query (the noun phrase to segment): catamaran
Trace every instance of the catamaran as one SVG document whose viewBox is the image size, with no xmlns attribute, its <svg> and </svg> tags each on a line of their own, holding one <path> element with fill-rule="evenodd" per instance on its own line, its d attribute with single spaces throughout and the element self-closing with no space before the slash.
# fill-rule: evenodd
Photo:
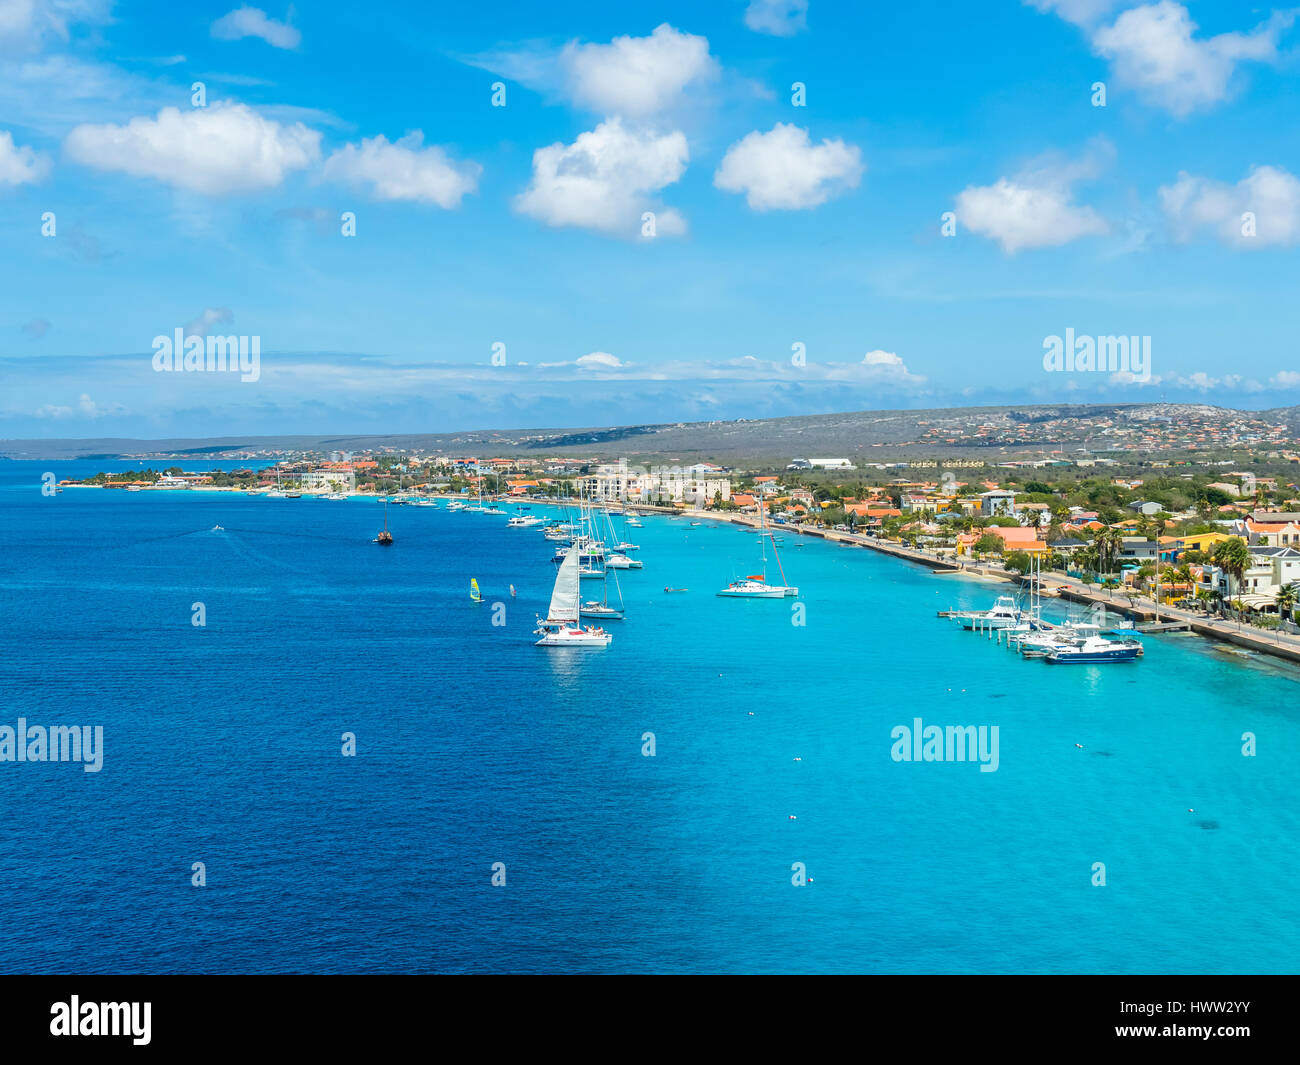
<svg viewBox="0 0 1300 1065">
<path fill-rule="evenodd" d="M 759 507 L 760 533 L 760 559 L 762 566 L 760 574 L 747 576 L 742 579 L 732 581 L 723 589 L 717 592 L 717 596 L 728 597 L 755 598 L 781 598 L 798 595 L 798 587 L 781 584 L 769 584 L 767 580 L 766 567 L 767 563 L 766 548 L 768 540 L 772 539 L 771 532 L 764 530 L 763 513 L 763 506 L 760 502 Z M 783 583 L 786 577 L 773 539 L 773 554 Z"/>
<path fill-rule="evenodd" d="M 577 552 L 570 552 L 559 567 L 546 619 L 539 618 L 536 633 L 542 638 L 536 641 L 536 646 L 604 647 L 610 644 L 613 636 L 597 626 L 582 626 L 580 619 L 579 572 L 579 560 Z"/>
</svg>

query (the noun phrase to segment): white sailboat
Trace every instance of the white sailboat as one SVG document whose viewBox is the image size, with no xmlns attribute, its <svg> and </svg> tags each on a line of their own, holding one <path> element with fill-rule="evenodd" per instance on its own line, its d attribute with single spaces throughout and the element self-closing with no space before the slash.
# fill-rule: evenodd
<svg viewBox="0 0 1300 1065">
<path fill-rule="evenodd" d="M 582 626 L 580 621 L 579 568 L 579 556 L 577 552 L 569 552 L 559 567 L 546 619 L 540 618 L 536 632 L 540 637 L 535 646 L 605 647 L 612 641 L 612 635 L 597 626 Z"/>
<path fill-rule="evenodd" d="M 772 535 L 764 526 L 764 505 L 759 502 L 761 574 L 749 575 L 742 579 L 732 581 L 716 595 L 723 597 L 760 598 L 781 598 L 798 595 L 798 588 L 783 584 L 771 584 L 767 582 L 766 567 L 767 563 L 766 552 L 767 541 Z M 773 540 L 773 554 L 783 583 L 786 578 Z"/>
</svg>

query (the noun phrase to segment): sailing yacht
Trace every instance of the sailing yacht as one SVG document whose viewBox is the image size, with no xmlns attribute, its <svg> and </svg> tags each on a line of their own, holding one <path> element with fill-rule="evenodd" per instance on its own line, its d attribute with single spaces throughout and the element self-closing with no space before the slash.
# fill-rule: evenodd
<svg viewBox="0 0 1300 1065">
<path fill-rule="evenodd" d="M 605 647 L 612 641 L 612 636 L 597 626 L 582 626 L 580 619 L 579 574 L 579 553 L 569 552 L 559 567 L 546 619 L 538 618 L 538 628 L 534 631 L 542 638 L 536 641 L 536 646 Z"/>
<path fill-rule="evenodd" d="M 593 600 L 581 602 L 580 611 L 580 616 L 605 620 L 624 620 L 624 614 L 623 610 L 606 602 Z"/>
<path fill-rule="evenodd" d="M 760 557 L 762 569 L 760 574 L 747 576 L 739 580 L 734 580 L 716 594 L 722 597 L 761 598 L 781 598 L 798 595 L 798 588 L 781 584 L 768 584 L 766 573 L 766 548 L 768 540 L 772 538 L 772 534 L 763 527 L 764 508 L 760 502 L 759 508 L 760 530 Z M 785 577 L 774 540 L 772 541 L 773 554 L 783 581 Z"/>
<path fill-rule="evenodd" d="M 393 538 L 388 528 L 388 522 L 387 501 L 385 501 L 385 506 L 384 529 L 378 533 L 374 542 L 385 545 L 391 545 L 393 542 Z"/>
</svg>

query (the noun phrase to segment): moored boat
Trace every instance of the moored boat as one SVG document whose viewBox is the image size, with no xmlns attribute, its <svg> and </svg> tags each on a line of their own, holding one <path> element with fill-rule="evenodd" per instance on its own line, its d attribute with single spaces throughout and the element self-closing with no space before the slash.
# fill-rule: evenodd
<svg viewBox="0 0 1300 1065">
<path fill-rule="evenodd" d="M 535 646 L 558 647 L 606 647 L 613 637 L 598 626 L 583 626 L 580 619 L 579 562 L 577 553 L 570 553 L 559 567 L 546 619 L 539 618 L 536 632 L 541 638 L 535 642 Z"/>
<path fill-rule="evenodd" d="M 1047 651 L 1044 657 L 1047 662 L 1061 664 L 1095 664 L 1136 660 L 1143 650 L 1140 641 L 1130 639 L 1112 640 L 1099 636 L 1089 636 L 1085 638 L 1066 641 Z"/>
</svg>

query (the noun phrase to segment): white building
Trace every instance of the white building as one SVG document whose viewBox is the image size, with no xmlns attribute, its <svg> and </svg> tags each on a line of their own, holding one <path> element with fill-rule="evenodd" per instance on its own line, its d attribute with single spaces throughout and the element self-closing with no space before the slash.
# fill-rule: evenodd
<svg viewBox="0 0 1300 1065">
<path fill-rule="evenodd" d="M 698 505 L 711 503 L 719 496 L 723 501 L 731 498 L 731 483 L 729 478 L 716 476 L 700 476 L 687 469 L 672 467 L 660 467 L 652 471 L 642 479 L 642 500 L 648 502 L 684 502 Z"/>
<path fill-rule="evenodd" d="M 307 471 L 301 474 L 301 484 L 303 489 L 309 491 L 355 491 L 356 483 L 355 472 L 351 470 L 340 470 L 326 469 Z"/>
<path fill-rule="evenodd" d="M 702 463 L 689 467 L 654 467 L 648 470 L 628 466 L 625 461 L 598 466 L 594 472 L 580 480 L 580 490 L 591 499 L 622 502 L 683 502 L 699 504 L 710 503 L 719 496 L 724 500 L 731 498 L 731 483 L 729 478 L 716 473 L 717 468 Z"/>
</svg>

